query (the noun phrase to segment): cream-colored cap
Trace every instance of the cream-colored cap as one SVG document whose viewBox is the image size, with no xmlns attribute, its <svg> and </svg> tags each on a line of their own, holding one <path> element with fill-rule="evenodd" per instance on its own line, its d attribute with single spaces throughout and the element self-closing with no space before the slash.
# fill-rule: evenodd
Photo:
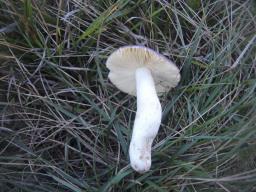
<svg viewBox="0 0 256 192">
<path fill-rule="evenodd" d="M 152 76 L 154 80 L 156 90 L 159 95 L 169 91 L 171 88 L 176 86 L 180 80 L 180 75 L 179 70 L 175 64 L 170 60 L 149 48 L 141 46 L 126 46 L 118 49 L 111 54 L 107 60 L 106 65 L 110 71 L 108 76 L 111 82 L 118 88 L 122 91 L 131 95 L 136 96 L 136 82 L 135 75 L 136 69 L 143 67 L 147 67 L 151 72 Z"/>
</svg>

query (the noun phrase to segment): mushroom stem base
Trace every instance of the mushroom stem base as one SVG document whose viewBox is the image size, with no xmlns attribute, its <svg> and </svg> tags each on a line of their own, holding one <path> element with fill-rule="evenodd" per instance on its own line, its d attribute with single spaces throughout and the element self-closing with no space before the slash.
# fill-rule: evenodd
<svg viewBox="0 0 256 192">
<path fill-rule="evenodd" d="M 144 67 L 136 69 L 136 83 L 137 105 L 137 110 L 134 124 L 133 129 L 132 137 L 129 149 L 130 161 L 133 169 L 138 172 L 145 172 L 149 170 L 151 166 L 151 148 L 153 141 L 156 136 L 158 132 L 161 121 L 162 111 L 160 102 L 157 95 L 153 79 L 150 70 Z"/>
</svg>

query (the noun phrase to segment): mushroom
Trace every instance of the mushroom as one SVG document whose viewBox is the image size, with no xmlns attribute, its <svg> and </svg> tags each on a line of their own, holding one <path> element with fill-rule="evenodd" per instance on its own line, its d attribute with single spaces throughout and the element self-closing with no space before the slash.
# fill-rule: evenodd
<svg viewBox="0 0 256 192">
<path fill-rule="evenodd" d="M 162 55 L 149 48 L 141 46 L 125 46 L 118 49 L 111 54 L 107 60 L 106 65 L 110 71 L 108 76 L 111 82 L 119 89 L 124 92 L 137 97 L 137 110 L 133 128 L 132 136 L 129 148 L 129 152 L 131 167 L 136 171 L 140 173 L 148 171 L 151 166 L 151 148 L 153 141 L 157 134 L 161 123 L 162 110 L 158 95 L 161 95 L 177 85 L 180 79 L 180 75 L 179 70 L 175 64 Z"/>
</svg>

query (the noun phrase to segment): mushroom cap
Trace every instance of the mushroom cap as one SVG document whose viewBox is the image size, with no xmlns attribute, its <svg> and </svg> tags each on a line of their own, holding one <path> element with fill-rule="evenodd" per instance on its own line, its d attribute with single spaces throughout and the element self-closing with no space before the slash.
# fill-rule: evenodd
<svg viewBox="0 0 256 192">
<path fill-rule="evenodd" d="M 107 60 L 106 63 L 107 68 L 110 70 L 108 77 L 113 84 L 122 91 L 131 95 L 136 96 L 136 84 L 135 73 L 137 68 L 147 67 L 151 72 L 154 81 L 157 94 L 160 95 L 164 93 L 169 91 L 171 88 L 176 86 L 180 80 L 180 75 L 179 70 L 175 64 L 171 61 L 162 55 L 149 48 L 141 46 L 125 46 L 118 49 L 111 54 Z"/>
</svg>

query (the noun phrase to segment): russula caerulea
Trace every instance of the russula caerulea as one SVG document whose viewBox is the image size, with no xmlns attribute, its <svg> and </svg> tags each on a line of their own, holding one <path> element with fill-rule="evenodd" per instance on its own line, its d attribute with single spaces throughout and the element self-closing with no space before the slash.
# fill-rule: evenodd
<svg viewBox="0 0 256 192">
<path fill-rule="evenodd" d="M 168 91 L 177 85 L 180 79 L 180 75 L 179 70 L 174 63 L 167 59 L 167 58 L 151 49 L 141 46 L 126 46 L 118 49 L 109 56 L 106 63 L 107 67 L 110 71 L 108 77 L 113 84 L 122 91 L 131 95 L 137 96 L 137 110 L 133 128 L 132 136 L 129 149 L 130 162 L 133 169 L 138 172 L 142 173 L 148 171 L 151 166 L 151 148 L 153 141 L 157 134 L 161 123 L 162 109 L 158 96 Z"/>
</svg>

